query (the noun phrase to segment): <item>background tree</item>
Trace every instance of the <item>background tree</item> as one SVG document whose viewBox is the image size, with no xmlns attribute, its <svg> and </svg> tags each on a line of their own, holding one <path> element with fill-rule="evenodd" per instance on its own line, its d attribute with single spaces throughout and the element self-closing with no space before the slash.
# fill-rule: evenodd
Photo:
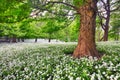
<svg viewBox="0 0 120 80">
<path fill-rule="evenodd" d="M 115 12 L 111 14 L 111 19 L 112 17 L 111 22 L 111 24 L 112 28 L 111 28 L 109 33 L 109 37 L 117 41 L 119 40 L 120 34 L 120 18 L 119 20 L 120 16 L 119 13 L 120 15 L 120 11 L 115 11 Z"/>
<path fill-rule="evenodd" d="M 46 25 L 42 27 L 42 32 L 47 34 L 48 42 L 51 42 L 51 39 L 55 37 L 53 37 L 54 33 L 55 33 L 64 27 L 63 25 L 64 23 L 60 21 L 59 22 L 59 18 L 57 21 L 56 17 L 54 20 L 54 18 L 52 19 L 47 19 L 45 22 Z"/>
<path fill-rule="evenodd" d="M 110 17 L 111 13 L 117 10 L 120 10 L 120 0 L 100 0 L 98 4 L 98 9 L 99 7 L 98 11 L 98 15 L 100 19 L 100 23 L 104 32 L 103 37 L 102 36 L 101 40 L 106 41 L 108 41 L 108 34 L 110 26 Z"/>
<path fill-rule="evenodd" d="M 73 2 L 71 1 L 63 0 L 65 1 L 60 0 L 54 1 L 51 0 L 47 1 L 48 0 L 38 1 L 35 0 L 30 2 L 33 4 L 34 8 L 39 9 L 39 11 L 41 11 L 45 10 L 51 13 L 56 14 L 65 15 L 64 10 L 66 6 L 68 6 L 72 9 L 71 10 L 75 9 L 73 10 L 76 11 L 79 16 L 80 14 L 80 32 L 79 37 L 78 44 L 73 54 L 74 57 L 83 57 L 87 56 L 100 57 L 100 55 L 99 55 L 95 45 L 95 31 L 96 23 L 95 25 L 96 14 L 97 8 L 96 3 L 97 5 L 97 0 L 74 0 Z M 59 9 L 57 6 L 57 8 L 52 6 L 56 6 L 57 5 L 64 5 L 65 7 Z M 58 13 L 62 11 L 62 14 Z M 55 10 L 57 11 L 59 12 L 55 12 Z M 38 13 L 40 12 L 36 13 L 36 14 L 40 14 Z M 67 15 L 69 12 L 68 10 Z"/>
<path fill-rule="evenodd" d="M 28 0 L 17 1 L 19 0 L 12 0 L 10 1 L 6 0 L 2 0 L 0 4 L 1 8 L 0 15 L 1 19 L 0 17 L 0 24 L 6 24 L 6 28 L 4 28 L 5 34 L 0 36 L 7 36 L 5 35 L 10 36 L 12 35 L 13 42 L 16 42 L 16 36 L 18 37 L 21 35 L 17 35 L 22 33 L 18 31 L 20 31 L 19 28 L 20 28 L 19 25 L 21 21 L 28 18 L 31 11 L 30 7 L 27 1 Z M 6 33 L 10 33 L 11 34 L 6 34 Z M 4 33 L 3 31 L 2 33 Z M 7 31 L 9 32 L 6 32 Z"/>
<path fill-rule="evenodd" d="M 76 17 L 69 26 L 64 29 L 64 30 L 66 37 L 66 39 L 65 37 L 66 41 L 69 41 L 67 42 L 72 41 L 78 41 L 79 30 L 80 20 L 79 16 L 76 16 Z"/>
</svg>

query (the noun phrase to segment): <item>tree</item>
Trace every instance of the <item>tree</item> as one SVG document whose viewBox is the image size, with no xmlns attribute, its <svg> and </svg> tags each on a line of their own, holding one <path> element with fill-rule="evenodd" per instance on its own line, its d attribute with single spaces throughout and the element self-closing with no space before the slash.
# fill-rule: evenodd
<svg viewBox="0 0 120 80">
<path fill-rule="evenodd" d="M 81 6 L 80 6 L 78 11 L 80 16 L 80 32 L 79 37 L 78 44 L 74 52 L 73 56 L 76 57 L 90 56 L 97 57 L 99 58 L 100 56 L 96 48 L 95 41 L 95 34 L 96 22 L 95 24 L 96 17 L 97 5 L 96 7 L 97 1 L 98 0 L 85 0 L 84 4 Z M 77 2 L 75 3 L 79 3 L 81 2 Z"/>
<path fill-rule="evenodd" d="M 35 41 L 36 43 L 38 38 L 43 38 L 44 34 L 43 36 L 42 30 L 42 26 L 46 25 L 43 23 L 45 22 L 39 21 L 32 21 L 32 23 L 30 23 L 31 28 L 31 32 L 33 35 L 32 34 L 31 38 L 35 38 Z"/>
<path fill-rule="evenodd" d="M 11 1 L 5 0 L 1 0 L 3 1 L 0 1 L 1 2 L 0 5 L 1 9 L 0 7 L 0 18 L 1 16 L 0 20 L 0 24 L 4 25 L 4 24 L 6 25 L 5 28 L 0 32 L 4 34 L 1 36 L 6 36 L 6 35 L 10 37 L 8 38 L 12 38 L 12 42 L 16 42 L 16 38 L 22 36 L 22 33 L 20 31 L 20 27 L 19 25 L 21 22 L 22 21 L 25 19 L 29 18 L 29 13 L 30 15 L 31 10 L 27 1 L 28 0 L 9 0 Z"/>
<path fill-rule="evenodd" d="M 99 10 L 98 8 L 98 15 L 101 21 L 100 23 L 104 32 L 103 36 L 101 40 L 106 41 L 108 41 L 108 34 L 110 26 L 110 19 L 111 13 L 117 10 L 120 10 L 120 0 L 100 0 L 98 6 Z"/>
<path fill-rule="evenodd" d="M 119 24 L 120 20 L 119 17 L 120 17 L 119 13 L 120 15 L 120 11 L 115 11 L 117 12 L 112 13 L 111 19 L 112 17 L 111 24 L 112 27 L 109 32 L 109 37 L 117 41 L 119 40 L 120 34 L 120 22 Z"/>
<path fill-rule="evenodd" d="M 68 38 L 70 41 L 78 41 L 79 28 L 80 22 L 80 18 L 81 17 L 77 16 L 76 17 L 72 23 L 68 26 L 68 30 L 70 31 L 65 30 L 67 34 L 68 32 L 69 36 Z M 67 35 L 66 36 L 67 38 Z M 71 39 L 69 39 L 69 38 L 70 38 Z"/>
<path fill-rule="evenodd" d="M 49 7 L 50 7 L 56 4 L 63 4 L 67 6 L 69 6 L 76 11 L 79 16 L 80 14 L 80 32 L 78 42 L 78 44 L 75 50 L 74 51 L 73 56 L 77 58 L 83 57 L 94 56 L 92 57 L 97 57 L 99 58 L 100 56 L 96 48 L 95 41 L 95 35 L 96 21 L 95 23 L 96 18 L 96 14 L 97 8 L 96 3 L 97 5 L 97 0 L 74 0 L 73 2 L 71 5 L 70 2 L 67 2 L 67 0 L 61 1 L 63 0 L 56 1 L 48 0 L 50 1 L 45 0 L 45 1 L 43 0 L 44 2 L 44 4 L 42 4 L 43 2 L 40 2 L 40 1 L 35 4 L 39 6 L 34 6 L 41 10 L 46 10 L 50 12 L 54 12 L 53 11 L 49 11 Z M 34 0 L 33 3 L 37 2 Z M 74 5 L 72 5 L 73 4 L 74 2 Z M 62 15 L 64 15 L 63 13 Z M 43 9 L 40 9 L 41 8 Z"/>
<path fill-rule="evenodd" d="M 47 39 L 48 37 L 48 42 L 51 42 L 52 37 L 53 39 L 52 35 L 57 32 L 63 27 L 65 27 L 63 25 L 64 23 L 63 22 L 59 22 L 59 19 L 54 18 L 52 19 L 48 19 L 44 22 L 46 22 L 46 25 L 41 27 L 43 28 L 42 29 L 43 33 L 45 33 L 48 35 Z"/>
<path fill-rule="evenodd" d="M 116 41 L 118 41 L 120 36 L 120 22 L 119 24 L 120 19 L 119 21 L 113 22 L 112 28 L 109 33 L 110 37 L 114 39 Z"/>
</svg>

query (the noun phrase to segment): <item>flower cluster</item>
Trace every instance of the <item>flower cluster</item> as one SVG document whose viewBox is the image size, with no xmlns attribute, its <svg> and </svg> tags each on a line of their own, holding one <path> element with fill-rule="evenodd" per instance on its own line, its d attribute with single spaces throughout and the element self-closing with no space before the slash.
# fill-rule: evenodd
<svg viewBox="0 0 120 80">
<path fill-rule="evenodd" d="M 74 48 L 75 48 L 76 44 L 43 44 L 31 43 L 27 43 L 7 44 L 0 44 L 0 80 L 120 80 L 120 43 L 118 42 L 111 42 L 113 43 L 107 42 L 109 43 L 99 42 L 101 43 L 97 43 L 97 48 L 102 55 L 104 52 L 104 56 L 99 60 L 98 59 L 89 57 L 90 58 L 84 58 L 76 59 L 69 55 L 68 54 L 73 52 Z"/>
</svg>

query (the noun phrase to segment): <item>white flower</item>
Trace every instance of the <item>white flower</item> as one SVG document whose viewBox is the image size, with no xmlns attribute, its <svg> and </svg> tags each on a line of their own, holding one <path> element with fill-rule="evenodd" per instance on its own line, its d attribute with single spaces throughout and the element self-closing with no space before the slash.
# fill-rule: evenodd
<svg viewBox="0 0 120 80">
<path fill-rule="evenodd" d="M 95 74 L 94 72 L 91 76 L 91 79 L 89 80 L 95 80 Z"/>
<path fill-rule="evenodd" d="M 96 64 L 95 69 L 98 69 L 98 66 Z"/>
<path fill-rule="evenodd" d="M 69 80 L 73 80 L 73 77 L 72 76 L 68 76 Z"/>
<path fill-rule="evenodd" d="M 79 77 L 77 77 L 76 80 L 81 80 L 81 78 Z"/>
<path fill-rule="evenodd" d="M 101 73 L 105 75 L 107 73 L 103 72 Z"/>
<path fill-rule="evenodd" d="M 118 80 L 118 79 L 120 76 L 116 76 L 115 75 L 114 80 Z"/>
<path fill-rule="evenodd" d="M 29 76 L 27 75 L 24 76 L 26 77 L 24 78 L 29 79 Z"/>
<path fill-rule="evenodd" d="M 112 80 L 113 80 L 114 76 L 115 75 L 111 75 L 110 78 Z"/>
<path fill-rule="evenodd" d="M 97 74 L 98 80 L 101 80 L 101 75 L 99 74 Z"/>
<path fill-rule="evenodd" d="M 26 71 L 30 70 L 26 67 L 23 69 Z"/>
</svg>

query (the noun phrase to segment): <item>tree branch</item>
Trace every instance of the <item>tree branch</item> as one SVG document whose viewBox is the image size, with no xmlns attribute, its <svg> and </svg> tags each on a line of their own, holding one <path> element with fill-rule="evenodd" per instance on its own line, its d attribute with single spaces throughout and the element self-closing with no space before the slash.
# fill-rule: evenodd
<svg viewBox="0 0 120 80">
<path fill-rule="evenodd" d="M 103 1 L 105 0 L 101 0 L 101 1 L 103 4 L 105 10 L 107 11 L 107 4 Z"/>
<path fill-rule="evenodd" d="M 48 4 L 47 5 L 51 3 L 54 4 L 63 4 L 67 6 L 69 6 L 76 10 L 77 8 L 77 7 L 67 3 L 58 1 L 50 1 L 46 3 Z"/>
<path fill-rule="evenodd" d="M 110 10 L 110 12 L 113 12 L 120 9 L 120 6 L 119 6 L 114 9 Z"/>
<path fill-rule="evenodd" d="M 42 7 L 35 7 L 36 9 L 39 9 L 33 12 L 33 15 L 31 15 L 31 17 L 36 15 L 37 16 L 39 13 L 43 11 L 46 11 L 52 14 L 54 14 L 54 15 L 59 15 L 59 16 L 73 16 L 78 13 L 73 13 L 74 14 L 68 15 L 69 11 L 66 13 L 65 14 L 60 14 L 61 13 L 54 12 L 50 10 L 48 8 L 42 8 Z M 39 11 L 38 11 L 39 10 Z"/>
</svg>

